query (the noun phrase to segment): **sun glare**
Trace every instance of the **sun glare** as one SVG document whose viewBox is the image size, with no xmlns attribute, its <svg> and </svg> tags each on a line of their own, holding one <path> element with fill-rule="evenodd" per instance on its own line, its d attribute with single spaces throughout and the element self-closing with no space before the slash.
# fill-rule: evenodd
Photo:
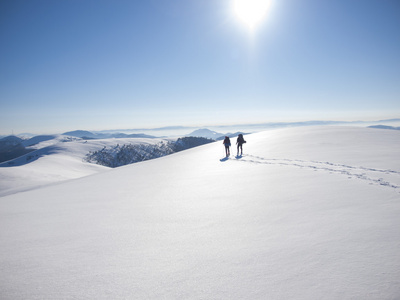
<svg viewBox="0 0 400 300">
<path fill-rule="evenodd" d="M 236 15 L 245 25 L 249 27 L 249 29 L 254 30 L 256 27 L 265 17 L 271 4 L 271 0 L 234 0 L 234 11 Z"/>
</svg>

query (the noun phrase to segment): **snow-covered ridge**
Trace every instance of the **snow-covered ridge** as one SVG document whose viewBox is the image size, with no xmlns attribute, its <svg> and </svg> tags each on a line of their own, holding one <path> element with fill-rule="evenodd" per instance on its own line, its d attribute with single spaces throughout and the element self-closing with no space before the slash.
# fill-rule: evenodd
<svg viewBox="0 0 400 300">
<path fill-rule="evenodd" d="M 10 160 L 12 160 L 26 154 L 38 149 L 44 148 L 58 143 L 64 142 L 68 142 L 77 140 L 77 138 L 68 136 L 56 135 L 39 135 L 31 138 L 25 139 L 20 138 L 15 136 L 10 136 L 0 139 L 0 164 L 5 161 L 11 161 L 10 164 L 16 164 Z"/>
<path fill-rule="evenodd" d="M 6 299 L 266 299 L 397 299 L 400 294 L 400 187 L 400 131 L 345 127 L 312 127 L 274 130 L 245 136 L 244 156 L 221 159 L 224 155 L 223 144 L 219 142 L 208 144 L 160 158 L 118 168 L 30 191 L 0 197 L 0 240 L 2 247 L 0 254 L 0 293 Z"/>
<path fill-rule="evenodd" d="M 108 170 L 106 167 L 85 162 L 84 159 L 89 152 L 99 150 L 105 147 L 111 147 L 117 144 L 154 144 L 158 143 L 163 139 L 131 139 L 133 138 L 124 139 L 84 140 L 78 138 L 61 135 L 57 135 L 50 139 L 49 136 L 41 136 L 28 140 L 22 142 L 27 144 L 28 153 L 12 160 L 0 163 L 0 196 L 7 195 L 22 191 L 29 190 L 43 186 L 81 177 Z"/>
</svg>

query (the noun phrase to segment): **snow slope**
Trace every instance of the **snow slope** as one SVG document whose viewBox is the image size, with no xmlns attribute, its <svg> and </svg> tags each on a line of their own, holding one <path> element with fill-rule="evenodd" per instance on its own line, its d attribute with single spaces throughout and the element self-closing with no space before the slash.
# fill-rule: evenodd
<svg viewBox="0 0 400 300">
<path fill-rule="evenodd" d="M 397 131 L 344 127 L 310 127 L 306 128 L 276 130 L 245 136 L 244 157 L 224 159 L 222 143 L 217 142 L 153 160 L 114 169 L 78 179 L 0 198 L 0 294 L 2 299 L 400 299 L 400 162 L 398 154 L 400 135 Z"/>
<path fill-rule="evenodd" d="M 8 195 L 19 192 L 33 189 L 47 185 L 78 178 L 104 171 L 110 169 L 103 166 L 88 163 L 83 161 L 83 157 L 91 151 L 100 150 L 104 147 L 110 147 L 119 144 L 154 144 L 158 143 L 163 139 L 135 138 L 107 139 L 91 140 L 83 140 L 79 138 L 59 135 L 53 136 L 38 136 L 24 142 L 26 147 L 36 150 L 23 156 L 6 162 L 0 163 L 0 196 Z"/>
</svg>

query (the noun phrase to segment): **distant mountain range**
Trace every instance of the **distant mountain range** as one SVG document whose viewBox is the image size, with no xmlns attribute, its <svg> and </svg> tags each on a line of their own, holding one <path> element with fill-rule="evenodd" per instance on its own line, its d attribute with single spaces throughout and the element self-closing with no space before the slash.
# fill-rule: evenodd
<svg viewBox="0 0 400 300">
<path fill-rule="evenodd" d="M 209 130 L 216 133 L 202 133 L 203 129 L 198 129 L 198 127 L 188 126 L 170 126 L 155 128 L 129 129 L 120 129 L 96 131 L 95 132 L 80 130 L 70 131 L 62 134 L 87 139 L 123 138 L 129 137 L 134 138 L 149 138 L 173 136 L 186 136 L 195 134 L 204 137 L 218 139 L 224 135 L 234 135 L 233 133 L 224 134 L 220 132 L 234 132 L 238 130 L 252 133 L 275 128 L 294 127 L 306 126 L 327 125 L 361 125 L 368 126 L 372 125 L 377 126 L 388 126 L 388 123 L 400 123 L 400 118 L 395 119 L 389 119 L 373 121 L 325 121 L 317 120 L 313 121 L 291 122 L 276 122 L 252 124 L 219 125 L 217 126 L 208 126 Z M 29 133 L 25 133 L 21 134 L 17 137 L 28 138 L 36 135 Z M 195 130 L 189 134 L 186 133 L 191 130 Z M 0 139 L 4 137 L 0 135 Z M 150 134 L 145 134 L 146 132 Z"/>
<path fill-rule="evenodd" d="M 77 137 L 84 139 L 98 139 L 119 138 L 155 138 L 155 136 L 148 135 L 144 134 L 134 134 L 114 133 L 95 133 L 88 131 L 81 130 L 77 130 L 75 131 L 71 131 L 63 133 L 62 135 Z"/>
<path fill-rule="evenodd" d="M 369 126 L 369 128 L 384 129 L 396 130 L 400 130 L 400 127 L 396 127 L 383 125 L 375 125 L 373 126 Z"/>
<path fill-rule="evenodd" d="M 245 124 L 226 125 L 210 126 L 206 126 L 216 130 L 221 129 L 242 128 L 248 132 L 251 128 L 262 129 L 266 129 L 284 127 L 312 126 L 321 125 L 343 125 L 347 124 L 352 125 L 361 124 L 359 125 L 375 123 L 379 124 L 386 123 L 400 122 L 400 118 L 393 119 L 388 119 L 373 121 L 331 121 L 315 120 L 311 121 L 289 122 L 271 122 L 267 123 Z M 193 126 L 165 126 L 167 127 L 152 128 L 130 129 L 106 130 L 100 132 L 104 133 L 127 132 L 133 131 L 152 132 L 174 131 L 191 130 L 198 128 Z"/>
<path fill-rule="evenodd" d="M 188 136 L 199 137 L 210 138 L 216 140 L 223 140 L 225 136 L 229 136 L 230 138 L 238 136 L 240 134 L 244 134 L 242 135 L 248 134 L 243 132 L 227 133 L 219 133 L 215 131 L 210 130 L 205 128 L 202 129 L 199 129 L 194 131 L 189 134 L 185 135 Z"/>
<path fill-rule="evenodd" d="M 85 139 L 98 139 L 121 138 L 156 138 L 156 136 L 149 135 L 141 133 L 137 134 L 113 133 L 103 133 L 105 132 L 94 133 L 89 131 L 81 130 L 77 130 L 75 131 L 71 131 L 63 133 L 62 135 L 71 136 L 80 138 Z M 205 128 L 201 129 L 198 129 L 188 134 L 183 135 L 189 138 L 189 136 L 194 137 L 200 137 L 207 138 L 215 140 L 220 140 L 227 136 L 232 137 L 236 136 L 241 133 L 242 134 L 247 134 L 243 132 L 227 133 L 222 133 L 218 132 Z"/>
</svg>

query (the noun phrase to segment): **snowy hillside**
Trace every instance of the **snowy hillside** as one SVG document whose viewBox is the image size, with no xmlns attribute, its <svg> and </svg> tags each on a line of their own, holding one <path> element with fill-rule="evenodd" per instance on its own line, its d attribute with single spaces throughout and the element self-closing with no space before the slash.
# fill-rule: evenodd
<svg viewBox="0 0 400 300">
<path fill-rule="evenodd" d="M 15 136 L 9 136 L 0 139 L 0 163 L 6 161 L 10 160 L 30 152 L 31 150 L 26 149 L 22 144 L 23 140 L 23 139 L 20 138 Z"/>
<path fill-rule="evenodd" d="M 78 179 L 0 198 L 0 273 L 0 295 L 6 299 L 398 299 L 400 295 L 400 160 L 400 131 L 349 127 L 310 127 L 274 130 L 245 136 L 244 156 L 225 159 L 221 141 L 156 159 L 114 169 Z"/>
<path fill-rule="evenodd" d="M 84 161 L 85 156 L 91 151 L 101 150 L 105 147 L 113 147 L 117 145 L 131 144 L 154 145 L 164 140 L 160 139 L 148 139 L 144 138 L 138 139 L 127 138 L 121 139 L 115 139 L 93 140 L 86 141 L 79 138 L 61 135 L 53 136 L 38 136 L 22 142 L 26 149 L 32 151 L 27 154 L 15 159 L 6 162 L 0 163 L 0 197 L 22 191 L 67 180 L 74 179 L 82 177 L 103 171 L 108 170 L 106 167 L 89 163 Z"/>
</svg>

